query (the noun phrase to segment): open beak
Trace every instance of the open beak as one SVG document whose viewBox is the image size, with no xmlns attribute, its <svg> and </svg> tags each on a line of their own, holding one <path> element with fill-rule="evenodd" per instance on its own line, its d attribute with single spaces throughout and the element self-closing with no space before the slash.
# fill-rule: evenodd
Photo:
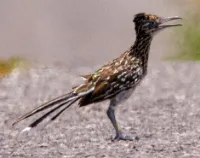
<svg viewBox="0 0 200 158">
<path fill-rule="evenodd" d="M 183 19 L 181 17 L 177 16 L 172 16 L 174 17 L 160 18 L 160 22 L 159 23 L 158 28 L 161 29 L 169 27 L 180 26 L 182 26 L 182 24 L 164 24 L 167 22 L 175 20 L 178 20 Z"/>
</svg>

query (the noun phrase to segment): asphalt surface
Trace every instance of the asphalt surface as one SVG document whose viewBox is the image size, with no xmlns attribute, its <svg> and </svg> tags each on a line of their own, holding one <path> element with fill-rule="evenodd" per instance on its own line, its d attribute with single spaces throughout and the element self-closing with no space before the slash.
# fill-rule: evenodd
<svg viewBox="0 0 200 158">
<path fill-rule="evenodd" d="M 132 136 L 138 136 L 141 140 L 130 142 L 112 142 L 111 139 L 114 135 L 114 130 L 106 116 L 106 110 L 108 102 L 93 105 L 81 108 L 75 105 L 69 109 L 54 122 L 50 124 L 46 125 L 46 121 L 36 129 L 28 133 L 20 134 L 20 131 L 36 118 L 34 117 L 12 128 L 11 125 L 15 118 L 23 114 L 39 104 L 51 98 L 69 91 L 71 86 L 81 82 L 77 77 L 80 72 L 91 72 L 94 70 L 87 67 L 79 69 L 68 70 L 59 68 L 39 66 L 32 68 L 27 72 L 21 73 L 15 72 L 9 77 L 2 79 L 0 85 L 1 91 L 0 96 L 1 100 L 0 107 L 0 116 L 1 120 L 0 127 L 0 149 L 1 157 L 36 157 L 40 158 L 53 157 L 120 157 L 133 158 L 160 157 L 175 158 L 179 157 L 184 158 L 195 158 L 200 157 L 200 153 L 199 149 L 200 145 L 200 109 L 199 104 L 200 82 L 199 63 L 189 63 L 151 62 L 149 65 L 149 72 L 146 78 L 136 90 L 133 96 L 125 103 L 119 106 L 117 113 L 117 117 L 125 134 Z"/>
</svg>

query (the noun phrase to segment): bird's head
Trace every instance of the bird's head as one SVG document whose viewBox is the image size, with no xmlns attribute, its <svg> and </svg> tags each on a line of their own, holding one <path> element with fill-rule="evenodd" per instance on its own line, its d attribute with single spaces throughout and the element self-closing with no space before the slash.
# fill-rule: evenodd
<svg viewBox="0 0 200 158">
<path fill-rule="evenodd" d="M 140 34 L 153 35 L 158 32 L 166 28 L 178 26 L 183 26 L 180 24 L 164 24 L 167 22 L 174 20 L 182 19 L 182 18 L 177 16 L 167 17 L 166 18 L 157 16 L 155 15 L 143 13 L 140 13 L 136 14 L 133 21 L 135 24 L 135 26 L 136 34 Z"/>
</svg>

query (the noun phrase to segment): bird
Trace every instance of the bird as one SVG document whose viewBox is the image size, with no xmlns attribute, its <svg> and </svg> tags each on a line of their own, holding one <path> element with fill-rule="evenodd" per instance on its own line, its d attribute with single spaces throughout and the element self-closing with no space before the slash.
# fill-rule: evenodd
<svg viewBox="0 0 200 158">
<path fill-rule="evenodd" d="M 136 38 L 134 43 L 123 53 L 118 57 L 104 65 L 93 73 L 81 76 L 84 80 L 84 82 L 78 86 L 72 88 L 70 92 L 58 97 L 43 104 L 15 120 L 13 126 L 17 123 L 23 120 L 28 118 L 33 115 L 42 111 L 53 108 L 34 121 L 27 127 L 23 131 L 28 131 L 35 127 L 45 119 L 54 113 L 54 115 L 50 117 L 50 122 L 54 120 L 67 109 L 77 101 L 80 108 L 91 104 L 109 100 L 110 102 L 106 113 L 114 129 L 116 134 L 113 140 L 118 140 L 131 141 L 136 139 L 126 135 L 125 136 L 118 124 L 115 114 L 116 109 L 117 105 L 121 104 L 131 96 L 135 89 L 141 82 L 147 74 L 148 65 L 148 61 L 151 43 L 154 36 L 159 32 L 167 28 L 178 26 L 183 26 L 180 23 L 176 24 L 167 24 L 165 23 L 174 20 L 183 19 L 179 16 L 165 17 L 158 16 L 153 14 L 148 14 L 144 12 L 134 14 L 133 22 L 135 25 L 135 30 Z"/>
</svg>

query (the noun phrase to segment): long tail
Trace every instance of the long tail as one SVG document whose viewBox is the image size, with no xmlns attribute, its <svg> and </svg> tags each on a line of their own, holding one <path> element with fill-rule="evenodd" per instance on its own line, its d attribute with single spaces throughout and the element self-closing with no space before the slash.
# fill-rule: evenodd
<svg viewBox="0 0 200 158">
<path fill-rule="evenodd" d="M 39 118 L 37 119 L 33 122 L 27 127 L 22 130 L 22 132 L 28 131 L 33 128 L 35 127 L 46 118 L 52 113 L 63 106 L 67 103 L 67 101 L 63 101 L 65 102 L 60 102 L 62 103 L 58 104 L 58 106 L 52 109 L 48 112 L 43 115 Z M 75 99 L 72 101 L 64 108 L 54 116 L 49 120 L 52 121 L 54 120 L 63 112 L 79 99 L 78 97 L 77 99 Z"/>
<path fill-rule="evenodd" d="M 47 102 L 34 109 L 16 120 L 13 124 L 13 126 L 17 123 L 27 118 L 31 117 L 31 116 L 40 112 L 51 107 L 55 107 L 49 111 L 36 120 L 32 123 L 26 128 L 22 131 L 26 131 L 29 130 L 34 127 L 35 127 L 46 118 L 51 114 L 62 107 L 66 104 L 67 104 L 66 107 L 65 107 L 61 110 L 55 115 L 52 117 L 50 121 L 51 121 L 55 120 L 58 116 L 68 108 L 74 103 L 82 97 L 92 92 L 93 92 L 94 88 L 92 84 L 83 84 L 76 88 L 71 92 L 67 94 L 61 96 Z"/>
<path fill-rule="evenodd" d="M 34 109 L 21 117 L 16 120 L 13 124 L 13 126 L 17 123 L 27 118 L 28 118 L 33 115 L 44 110 L 60 103 L 65 102 L 65 104 L 73 100 L 78 98 L 79 97 L 78 95 L 73 93 L 74 92 L 69 92 L 71 93 L 66 94 L 54 99 L 47 102 Z"/>
</svg>

